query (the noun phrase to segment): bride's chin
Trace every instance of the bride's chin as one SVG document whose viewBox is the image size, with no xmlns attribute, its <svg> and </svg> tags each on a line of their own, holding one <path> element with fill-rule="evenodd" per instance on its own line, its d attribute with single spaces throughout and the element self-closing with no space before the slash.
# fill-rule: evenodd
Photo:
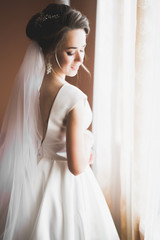
<svg viewBox="0 0 160 240">
<path fill-rule="evenodd" d="M 68 77 L 72 77 L 76 76 L 78 72 L 75 72 L 68 74 Z"/>
</svg>

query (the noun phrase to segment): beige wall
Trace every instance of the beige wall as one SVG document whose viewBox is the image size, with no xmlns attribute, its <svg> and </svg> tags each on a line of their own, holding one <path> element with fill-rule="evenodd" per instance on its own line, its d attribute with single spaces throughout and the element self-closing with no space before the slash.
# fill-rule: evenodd
<svg viewBox="0 0 160 240">
<path fill-rule="evenodd" d="M 0 55 L 0 125 L 2 122 L 2 120 L 5 110 L 11 91 L 15 77 L 20 65 L 26 50 L 29 41 L 25 35 L 25 27 L 28 20 L 34 13 L 38 10 L 38 11 L 46 5 L 46 1 L 42 0 L 26 0 L 28 1 L 16 0 L 12 1 L 8 0 L 2 1 L 0 8 L 0 35 L 1 33 L 0 42 L 0 48 L 1 46 Z"/>
<path fill-rule="evenodd" d="M 0 32 L 1 36 L 0 41 L 0 80 L 0 125 L 1 125 L 3 117 L 12 88 L 15 76 L 18 70 L 26 50 L 27 46 L 29 42 L 25 34 L 25 27 L 30 17 L 36 12 L 40 10 L 48 4 L 55 1 L 37 0 L 26 0 L 28 1 L 16 0 L 12 1 L 6 0 L 1 2 L 0 13 Z M 92 106 L 93 72 L 94 57 L 95 29 L 95 20 L 96 0 L 80 0 L 82 1 L 71 0 L 71 5 L 86 14 L 90 21 L 91 25 L 91 33 L 88 39 L 88 43 L 87 50 L 88 60 L 86 64 L 90 71 L 92 76 L 90 80 L 88 75 L 84 70 L 79 72 L 79 79 L 77 84 L 77 78 L 70 81 L 71 83 L 76 84 L 89 96 L 89 100 Z"/>
</svg>

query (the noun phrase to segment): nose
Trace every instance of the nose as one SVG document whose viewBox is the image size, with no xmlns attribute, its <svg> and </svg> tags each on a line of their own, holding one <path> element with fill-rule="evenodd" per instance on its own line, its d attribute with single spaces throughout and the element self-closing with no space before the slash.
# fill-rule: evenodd
<svg viewBox="0 0 160 240">
<path fill-rule="evenodd" d="M 84 54 L 79 52 L 77 52 L 75 59 L 75 61 L 80 62 L 82 63 L 84 58 Z"/>
</svg>

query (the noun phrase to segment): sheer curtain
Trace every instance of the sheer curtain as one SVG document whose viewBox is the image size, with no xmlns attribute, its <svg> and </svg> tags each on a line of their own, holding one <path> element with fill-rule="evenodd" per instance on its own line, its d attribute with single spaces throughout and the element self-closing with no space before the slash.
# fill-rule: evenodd
<svg viewBox="0 0 160 240">
<path fill-rule="evenodd" d="M 160 4 L 158 0 L 123 0 L 119 1 L 115 0 L 98 0 L 97 5 L 96 48 L 95 67 L 93 112 L 93 130 L 95 137 L 95 163 L 94 170 L 107 201 L 117 228 L 122 240 L 124 239 L 129 240 L 144 238 L 147 240 L 156 240 L 158 235 L 158 222 L 160 224 L 160 191 L 157 185 L 160 180 L 160 98 L 159 92 L 160 88 L 160 13 Z"/>
</svg>

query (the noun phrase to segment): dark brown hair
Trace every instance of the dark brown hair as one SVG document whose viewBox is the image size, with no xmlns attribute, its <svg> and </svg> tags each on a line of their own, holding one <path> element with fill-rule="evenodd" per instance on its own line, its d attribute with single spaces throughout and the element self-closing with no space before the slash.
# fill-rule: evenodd
<svg viewBox="0 0 160 240">
<path fill-rule="evenodd" d="M 54 51 L 59 43 L 63 40 L 65 33 L 73 29 L 83 29 L 87 35 L 90 31 L 88 19 L 78 11 L 65 4 L 49 4 L 46 8 L 42 10 L 42 12 L 35 14 L 29 21 L 26 27 L 26 35 L 32 40 L 36 41 L 41 47 L 44 53 L 46 53 L 50 51 L 50 50 Z"/>
</svg>

